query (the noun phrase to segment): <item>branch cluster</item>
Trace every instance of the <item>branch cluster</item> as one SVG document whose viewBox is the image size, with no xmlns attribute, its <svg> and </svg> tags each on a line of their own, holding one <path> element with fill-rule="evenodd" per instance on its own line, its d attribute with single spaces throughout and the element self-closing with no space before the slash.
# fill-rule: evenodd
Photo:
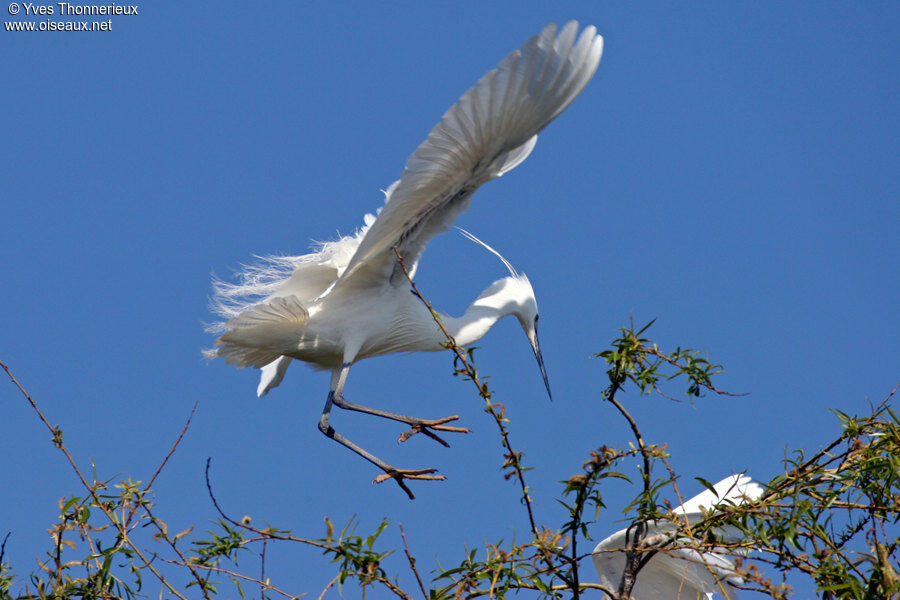
<svg viewBox="0 0 900 600">
<path fill-rule="evenodd" d="M 335 576 L 319 595 L 320 599 L 351 581 L 365 590 L 378 588 L 403 599 L 503 598 L 524 590 L 539 598 L 579 598 L 585 590 L 596 589 L 616 600 L 628 600 L 642 572 L 657 555 L 687 551 L 728 556 L 735 565 L 730 581 L 779 599 L 793 597 L 788 578 L 799 574 L 810 578 L 825 598 L 853 600 L 891 598 L 900 594 L 897 523 L 900 515 L 900 424 L 887 399 L 862 418 L 836 412 L 843 428 L 839 437 L 811 456 L 799 450 L 786 459 L 784 473 L 767 484 L 765 494 L 753 503 L 724 505 L 697 523 L 681 520 L 661 498 L 668 488 L 680 499 L 677 478 L 664 445 L 648 443 L 620 398 L 625 389 L 671 397 L 667 387 L 682 381 L 689 399 L 706 393 L 725 394 L 712 384 L 721 368 L 688 348 L 664 352 L 633 325 L 622 329 L 609 349 L 595 355 L 606 363 L 609 384 L 598 399 L 614 407 L 632 430 L 633 442 L 623 448 L 601 447 L 589 452 L 579 470 L 562 481 L 557 500 L 566 510 L 566 520 L 557 524 L 544 523 L 537 517 L 523 454 L 512 446 L 507 407 L 492 400 L 492 391 L 475 366 L 474 348 L 460 348 L 448 334 L 446 347 L 454 354 L 453 374 L 471 380 L 498 430 L 503 477 L 516 483 L 530 528 L 527 539 L 486 543 L 483 548 L 467 549 L 455 566 L 437 568 L 427 584 L 401 525 L 400 534 L 412 583 L 384 570 L 384 560 L 395 550 L 383 540 L 392 527 L 386 519 L 369 535 L 358 534 L 353 520 L 338 532 L 326 516 L 324 537 L 311 539 L 294 536 L 289 530 L 255 526 L 249 517 L 237 519 L 225 513 L 214 496 L 207 463 L 207 487 L 218 517 L 214 528 L 200 535 L 191 527 L 174 535 L 154 512 L 151 487 L 190 426 L 190 418 L 149 482 L 102 480 L 95 471 L 87 478 L 66 447 L 61 428 L 51 424 L 6 366 L 0 363 L 49 432 L 52 444 L 65 456 L 82 485 L 82 493 L 60 499 L 58 520 L 50 528 L 52 543 L 37 572 L 20 581 L 3 559 L 8 535 L 0 545 L 0 599 L 134 598 L 145 593 L 150 579 L 158 582 L 161 597 L 295 597 L 299 595 L 273 585 L 265 575 L 266 554 L 274 544 L 297 543 L 320 550 L 335 566 Z M 634 461 L 638 468 L 637 495 L 624 509 L 632 515 L 621 581 L 613 588 L 582 580 L 579 568 L 592 554 L 591 529 L 606 508 L 602 492 L 606 480 L 630 481 Z M 250 551 L 261 557 L 259 573 L 249 574 L 237 565 L 241 556 Z M 411 281 L 412 292 L 423 301 L 443 330 L 439 317 Z"/>
</svg>

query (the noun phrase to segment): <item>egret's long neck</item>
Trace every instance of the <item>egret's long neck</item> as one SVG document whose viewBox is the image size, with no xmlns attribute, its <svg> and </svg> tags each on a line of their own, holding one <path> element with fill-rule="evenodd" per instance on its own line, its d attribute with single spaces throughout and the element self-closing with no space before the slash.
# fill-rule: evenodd
<svg viewBox="0 0 900 600">
<path fill-rule="evenodd" d="M 446 316 L 443 318 L 446 329 L 454 339 L 457 345 L 462 346 L 470 345 L 480 339 L 487 333 L 497 320 L 507 315 L 502 313 L 497 308 L 471 305 L 465 314 L 458 318 Z"/>
<path fill-rule="evenodd" d="M 516 306 L 515 302 L 510 302 L 508 297 L 504 298 L 502 294 L 495 294 L 491 295 L 483 295 L 473 302 L 462 316 L 458 317 L 442 316 L 446 328 L 459 346 L 467 346 L 482 338 L 498 320 L 514 312 Z"/>
</svg>

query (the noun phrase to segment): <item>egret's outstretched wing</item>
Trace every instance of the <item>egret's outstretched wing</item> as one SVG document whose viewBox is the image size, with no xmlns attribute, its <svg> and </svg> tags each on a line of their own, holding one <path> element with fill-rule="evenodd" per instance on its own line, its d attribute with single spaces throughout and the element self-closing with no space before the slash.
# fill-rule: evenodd
<svg viewBox="0 0 900 600">
<path fill-rule="evenodd" d="M 471 194 L 482 184 L 514 168 L 528 156 L 536 141 L 536 134 L 562 112 L 583 89 L 598 67 L 602 49 L 602 38 L 591 25 L 578 35 L 578 22 L 567 23 L 557 37 L 554 23 L 505 58 L 495 70 L 489 72 L 452 107 L 408 160 L 398 185 L 394 188 L 386 205 L 363 239 L 336 286 L 351 278 L 365 265 L 368 272 L 373 268 L 381 275 L 389 275 L 394 266 L 393 247 L 397 247 L 409 266 L 414 266 L 428 241 L 452 222 L 467 208 Z"/>
</svg>

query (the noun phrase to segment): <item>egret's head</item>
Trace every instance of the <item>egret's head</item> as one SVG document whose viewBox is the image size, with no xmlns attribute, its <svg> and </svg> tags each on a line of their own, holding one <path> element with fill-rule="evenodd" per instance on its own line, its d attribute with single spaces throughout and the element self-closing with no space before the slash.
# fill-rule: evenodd
<svg viewBox="0 0 900 600">
<path fill-rule="evenodd" d="M 526 334 L 539 366 L 543 380 L 549 396 L 552 401 L 552 394 L 540 348 L 538 334 L 538 311 L 536 299 L 532 286 L 526 275 L 518 273 L 512 265 L 494 249 L 467 231 L 457 228 L 464 236 L 492 253 L 500 259 L 510 272 L 510 276 L 497 281 L 484 291 L 474 304 L 484 304 L 490 306 L 504 314 L 511 314 L 515 315 Z"/>
</svg>

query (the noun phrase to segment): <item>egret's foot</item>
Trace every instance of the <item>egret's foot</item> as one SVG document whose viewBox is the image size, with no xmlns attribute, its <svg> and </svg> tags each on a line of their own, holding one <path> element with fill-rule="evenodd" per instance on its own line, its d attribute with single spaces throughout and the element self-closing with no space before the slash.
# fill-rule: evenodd
<svg viewBox="0 0 900 600">
<path fill-rule="evenodd" d="M 380 483 L 389 479 L 394 479 L 402 489 L 406 492 L 410 499 L 415 499 L 415 496 L 402 480 L 406 479 L 427 480 L 445 480 L 446 478 L 442 475 L 433 475 L 438 471 L 432 468 L 430 469 L 411 470 L 405 469 L 385 469 L 385 474 L 379 475 L 373 480 L 373 484 Z"/>
<path fill-rule="evenodd" d="M 438 442 L 444 446 L 449 448 L 449 444 L 431 430 L 458 433 L 469 433 L 469 429 L 463 427 L 449 426 L 443 424 L 460 419 L 458 415 L 453 415 L 442 419 L 428 420 L 420 419 L 411 423 L 412 428 L 400 435 L 398 442 L 403 442 L 418 433 L 424 434 Z"/>
</svg>

